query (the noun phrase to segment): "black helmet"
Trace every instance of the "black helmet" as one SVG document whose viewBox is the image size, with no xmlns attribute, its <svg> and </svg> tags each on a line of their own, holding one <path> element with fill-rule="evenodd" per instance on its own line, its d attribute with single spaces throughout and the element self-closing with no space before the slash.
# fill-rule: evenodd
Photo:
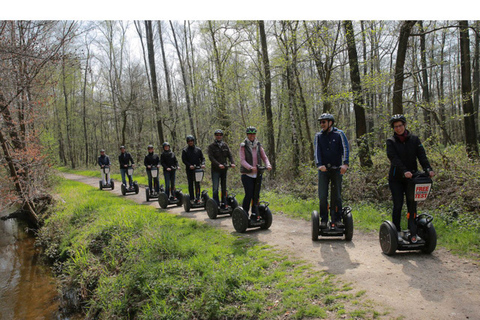
<svg viewBox="0 0 480 320">
<path fill-rule="evenodd" d="M 148 145 L 147 149 L 153 149 L 154 148 L 153 145 Z"/>
<path fill-rule="evenodd" d="M 401 114 L 396 114 L 391 117 L 389 121 L 391 127 L 393 128 L 393 124 L 396 122 L 401 121 L 404 125 L 407 122 L 405 116 Z"/>
<path fill-rule="evenodd" d="M 162 144 L 162 147 L 164 150 L 166 146 L 170 146 L 171 145 L 167 142 L 165 142 Z"/>
<path fill-rule="evenodd" d="M 187 135 L 186 139 L 187 143 L 190 141 L 194 141 L 195 143 L 195 139 L 193 135 Z"/>
<path fill-rule="evenodd" d="M 255 134 L 257 133 L 257 129 L 255 127 L 251 126 L 250 126 L 246 128 L 246 133 L 249 134 Z"/>
<path fill-rule="evenodd" d="M 224 134 L 222 130 L 220 129 L 216 129 L 218 130 L 215 130 L 214 134 L 217 135 L 217 134 L 221 134 L 223 137 Z"/>
<path fill-rule="evenodd" d="M 318 121 L 325 120 L 332 121 L 333 124 L 335 122 L 334 117 L 332 114 L 327 113 L 323 113 L 318 119 Z"/>
</svg>

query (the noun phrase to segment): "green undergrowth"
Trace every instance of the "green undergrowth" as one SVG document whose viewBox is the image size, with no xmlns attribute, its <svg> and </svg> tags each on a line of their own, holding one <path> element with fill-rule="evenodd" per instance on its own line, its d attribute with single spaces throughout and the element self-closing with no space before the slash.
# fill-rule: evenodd
<svg viewBox="0 0 480 320">
<path fill-rule="evenodd" d="M 376 318 L 381 316 L 364 300 L 363 291 L 357 292 L 347 284 L 343 284 L 332 275 L 316 270 L 300 261 L 292 261 L 278 251 L 247 238 L 238 237 L 202 223 L 155 209 L 151 206 L 138 205 L 134 202 L 74 181 L 61 180 L 56 190 L 63 201 L 59 201 L 40 232 L 38 241 L 45 247 L 45 254 L 55 262 L 56 269 L 62 281 L 61 289 L 64 297 L 69 292 L 80 300 L 81 309 L 87 319 L 234 319 Z"/>
</svg>

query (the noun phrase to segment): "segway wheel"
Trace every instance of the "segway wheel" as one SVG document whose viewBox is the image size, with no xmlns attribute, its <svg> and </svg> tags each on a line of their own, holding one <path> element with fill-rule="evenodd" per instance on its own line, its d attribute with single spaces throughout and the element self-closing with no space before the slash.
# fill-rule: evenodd
<svg viewBox="0 0 480 320">
<path fill-rule="evenodd" d="M 102 190 L 103 188 L 102 181 L 99 181 L 99 189 Z"/>
<path fill-rule="evenodd" d="M 114 190 L 114 182 L 112 178 L 111 183 L 111 190 Z"/>
<path fill-rule="evenodd" d="M 232 222 L 235 229 L 238 233 L 244 233 L 248 227 L 248 216 L 246 212 L 241 207 L 237 207 L 232 213 Z"/>
<path fill-rule="evenodd" d="M 210 198 L 210 199 L 207 200 L 206 205 L 206 210 L 209 218 L 212 219 L 216 219 L 218 214 L 218 208 L 217 204 L 215 200 Z"/>
<path fill-rule="evenodd" d="M 312 241 L 317 241 L 319 236 L 319 219 L 320 221 L 319 215 L 317 211 L 313 211 L 311 215 L 312 231 Z"/>
<path fill-rule="evenodd" d="M 343 219 L 345 227 L 345 240 L 348 241 L 352 241 L 354 229 L 353 216 L 350 209 L 344 208 L 348 210 L 344 216 Z"/>
<path fill-rule="evenodd" d="M 146 193 L 146 201 L 148 202 L 150 199 L 150 191 L 148 187 L 145 189 Z"/>
<path fill-rule="evenodd" d="M 437 242 L 437 237 L 435 229 L 432 223 L 428 225 L 430 226 L 426 227 L 424 238 L 425 242 L 425 246 L 421 249 L 423 253 L 429 254 L 433 252 L 435 250 Z"/>
<path fill-rule="evenodd" d="M 139 192 L 139 187 L 137 183 L 134 183 L 134 188 L 135 194 L 138 194 Z"/>
<path fill-rule="evenodd" d="M 381 224 L 379 235 L 380 243 L 383 253 L 387 255 L 393 255 L 396 251 L 398 244 L 398 234 L 394 226 L 388 222 L 386 221 Z"/>
<path fill-rule="evenodd" d="M 190 196 L 187 194 L 183 196 L 183 204 L 185 212 L 189 212 L 191 208 Z"/>
<path fill-rule="evenodd" d="M 181 191 L 176 191 L 176 198 L 180 201 L 177 204 L 177 206 L 180 206 L 178 207 L 182 206 L 183 202 L 184 195 L 183 194 Z"/>
<path fill-rule="evenodd" d="M 264 230 L 269 229 L 273 221 L 273 216 L 269 207 L 267 207 L 262 211 L 264 211 L 263 216 L 263 217 L 266 222 L 259 227 Z"/>
<path fill-rule="evenodd" d="M 163 192 L 159 194 L 158 198 L 158 202 L 160 206 L 162 209 L 166 209 L 169 203 L 168 196 L 164 193 Z"/>
<path fill-rule="evenodd" d="M 124 184 L 122 184 L 121 187 L 121 192 L 124 197 L 126 194 L 126 188 Z"/>
</svg>

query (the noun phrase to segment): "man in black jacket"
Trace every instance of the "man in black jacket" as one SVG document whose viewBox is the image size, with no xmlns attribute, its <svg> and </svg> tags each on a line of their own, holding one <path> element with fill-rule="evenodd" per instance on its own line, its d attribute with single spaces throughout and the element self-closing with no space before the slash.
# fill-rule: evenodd
<svg viewBox="0 0 480 320">
<path fill-rule="evenodd" d="M 195 182 L 195 172 L 196 166 L 201 166 L 201 168 L 205 168 L 205 158 L 201 149 L 195 146 L 195 138 L 191 135 L 186 136 L 187 146 L 182 151 L 182 161 L 186 166 L 186 172 L 187 176 L 190 199 L 195 199 L 196 202 L 198 202 L 200 197 L 199 190 L 200 190 L 198 182 Z M 194 181 L 196 186 L 195 190 L 198 190 L 197 194 L 195 194 L 194 189 Z"/>
<path fill-rule="evenodd" d="M 120 170 L 122 179 L 122 183 L 126 186 L 126 180 L 125 176 L 127 172 L 127 168 L 130 166 L 134 167 L 134 162 L 132 157 L 130 153 L 126 151 L 125 146 L 121 146 L 120 149 L 121 152 L 119 156 Z M 132 189 L 133 185 L 133 178 L 130 176 L 128 176 L 130 188 L 131 187 Z"/>
<path fill-rule="evenodd" d="M 392 194 L 393 204 L 392 219 L 399 233 L 399 243 L 404 241 L 400 234 L 401 230 L 401 213 L 403 205 L 404 196 L 407 190 L 408 180 L 412 178 L 414 173 L 418 171 L 417 158 L 424 170 L 429 172 L 430 177 L 434 177 L 434 173 L 427 158 L 425 150 L 418 137 L 410 133 L 406 128 L 406 118 L 402 115 L 394 115 L 389 122 L 394 131 L 394 135 L 386 140 L 387 155 L 391 163 L 389 174 L 389 186 Z M 415 201 L 410 201 L 407 196 L 407 210 L 408 226 L 411 233 L 411 241 L 414 243 L 419 240 L 415 230 L 415 221 L 417 210 L 417 205 Z"/>
<path fill-rule="evenodd" d="M 163 168 L 164 177 L 165 183 L 165 192 L 168 197 L 172 200 L 176 200 L 174 192 L 175 186 L 175 178 L 176 170 L 178 167 L 178 162 L 175 154 L 171 151 L 169 142 L 164 142 L 162 146 L 163 147 L 163 151 L 160 158 L 160 162 Z M 172 194 L 170 196 L 170 190 Z"/>
<path fill-rule="evenodd" d="M 154 154 L 154 150 L 153 145 L 149 145 L 147 148 L 149 153 L 145 156 L 144 161 L 144 165 L 145 165 L 148 178 L 148 183 L 150 192 L 152 192 L 152 176 L 151 171 L 154 167 L 158 169 L 160 165 L 160 159 L 158 155 L 159 154 Z M 155 193 L 159 194 L 159 181 L 158 174 L 157 172 L 157 177 L 154 178 L 156 183 L 155 184 Z"/>
<path fill-rule="evenodd" d="M 111 164 L 110 160 L 108 155 L 105 154 L 105 150 L 103 149 L 100 150 L 100 155 L 98 159 L 98 163 L 99 165 L 102 169 L 106 166 L 110 166 Z M 108 183 L 109 185 L 110 183 L 110 173 L 109 173 L 106 175 L 105 176 L 103 169 L 102 172 L 102 182 L 104 186 Z"/>
<path fill-rule="evenodd" d="M 218 206 L 222 205 L 224 207 L 226 203 L 226 195 L 227 173 L 227 169 L 225 166 L 228 160 L 230 161 L 231 167 L 235 167 L 235 165 L 231 151 L 228 146 L 223 140 L 223 131 L 219 129 L 215 131 L 215 139 L 213 143 L 209 145 L 208 150 L 208 155 L 212 165 L 211 169 L 212 177 L 212 184 L 213 198 L 216 202 Z M 218 194 L 219 190 L 219 183 L 221 179 L 221 203 Z"/>
</svg>

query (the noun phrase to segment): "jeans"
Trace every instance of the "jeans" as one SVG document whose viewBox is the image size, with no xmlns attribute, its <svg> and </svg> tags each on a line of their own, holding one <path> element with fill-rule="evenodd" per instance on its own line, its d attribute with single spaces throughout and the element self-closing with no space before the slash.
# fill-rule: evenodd
<svg viewBox="0 0 480 320">
<path fill-rule="evenodd" d="M 107 183 L 110 184 L 110 173 L 106 174 L 105 174 L 102 169 L 102 184 L 104 187 Z"/>
<path fill-rule="evenodd" d="M 227 177 L 227 171 L 226 169 L 221 171 L 216 171 L 212 170 L 211 172 L 212 176 L 212 183 L 213 198 L 219 207 L 221 202 L 222 203 L 226 203 L 226 195 L 227 189 L 226 191 Z M 219 194 L 219 183 L 221 179 L 221 201 L 220 203 Z"/>
<path fill-rule="evenodd" d="M 188 183 L 189 195 L 191 200 L 196 199 L 200 199 L 200 183 L 195 181 L 195 170 L 193 170 L 187 169 L 186 174 L 187 172 L 187 179 Z"/>
<path fill-rule="evenodd" d="M 171 170 L 173 171 L 164 171 L 165 187 L 165 192 L 168 197 L 170 197 L 170 189 L 173 197 L 174 195 L 173 193 L 175 189 L 175 170 Z"/>
<path fill-rule="evenodd" d="M 342 207 L 341 188 L 342 190 L 342 175 L 339 170 L 325 171 L 327 172 L 318 171 L 318 195 L 320 202 L 320 215 L 322 223 L 328 221 L 328 209 L 330 209 L 331 220 L 334 222 L 341 221 Z M 331 187 L 330 207 L 328 201 L 328 190 L 329 182 Z"/>
<path fill-rule="evenodd" d="M 393 180 L 389 180 L 389 185 L 392 195 L 393 205 L 392 218 L 393 222 L 397 229 L 397 231 L 401 231 L 401 216 L 404 198 L 407 190 L 408 182 L 407 180 L 403 181 Z M 410 201 L 407 199 L 408 220 L 408 227 L 411 233 L 412 234 L 416 234 L 416 227 L 415 218 L 417 211 L 417 203 L 414 201 Z"/>
<path fill-rule="evenodd" d="M 256 178 L 252 178 L 244 174 L 241 177 L 244 188 L 245 195 L 243 201 L 242 206 L 246 213 L 248 213 L 250 208 L 250 204 L 252 204 L 252 214 L 258 214 L 258 205 L 260 193 L 262 178 L 261 176 Z M 258 182 L 260 185 L 255 195 L 255 184 L 257 183 L 257 179 L 259 179 Z"/>
<path fill-rule="evenodd" d="M 127 185 L 126 182 L 127 169 L 125 168 L 121 168 L 120 170 L 121 174 L 122 182 L 125 186 Z M 132 178 L 131 176 L 128 176 L 129 182 L 130 187 L 132 187 L 133 183 Z"/>
<path fill-rule="evenodd" d="M 150 192 L 152 192 L 152 177 L 151 170 L 147 170 L 148 182 Z M 156 178 L 154 178 L 155 182 L 155 192 L 158 193 L 159 193 L 159 181 L 158 174 Z"/>
</svg>

